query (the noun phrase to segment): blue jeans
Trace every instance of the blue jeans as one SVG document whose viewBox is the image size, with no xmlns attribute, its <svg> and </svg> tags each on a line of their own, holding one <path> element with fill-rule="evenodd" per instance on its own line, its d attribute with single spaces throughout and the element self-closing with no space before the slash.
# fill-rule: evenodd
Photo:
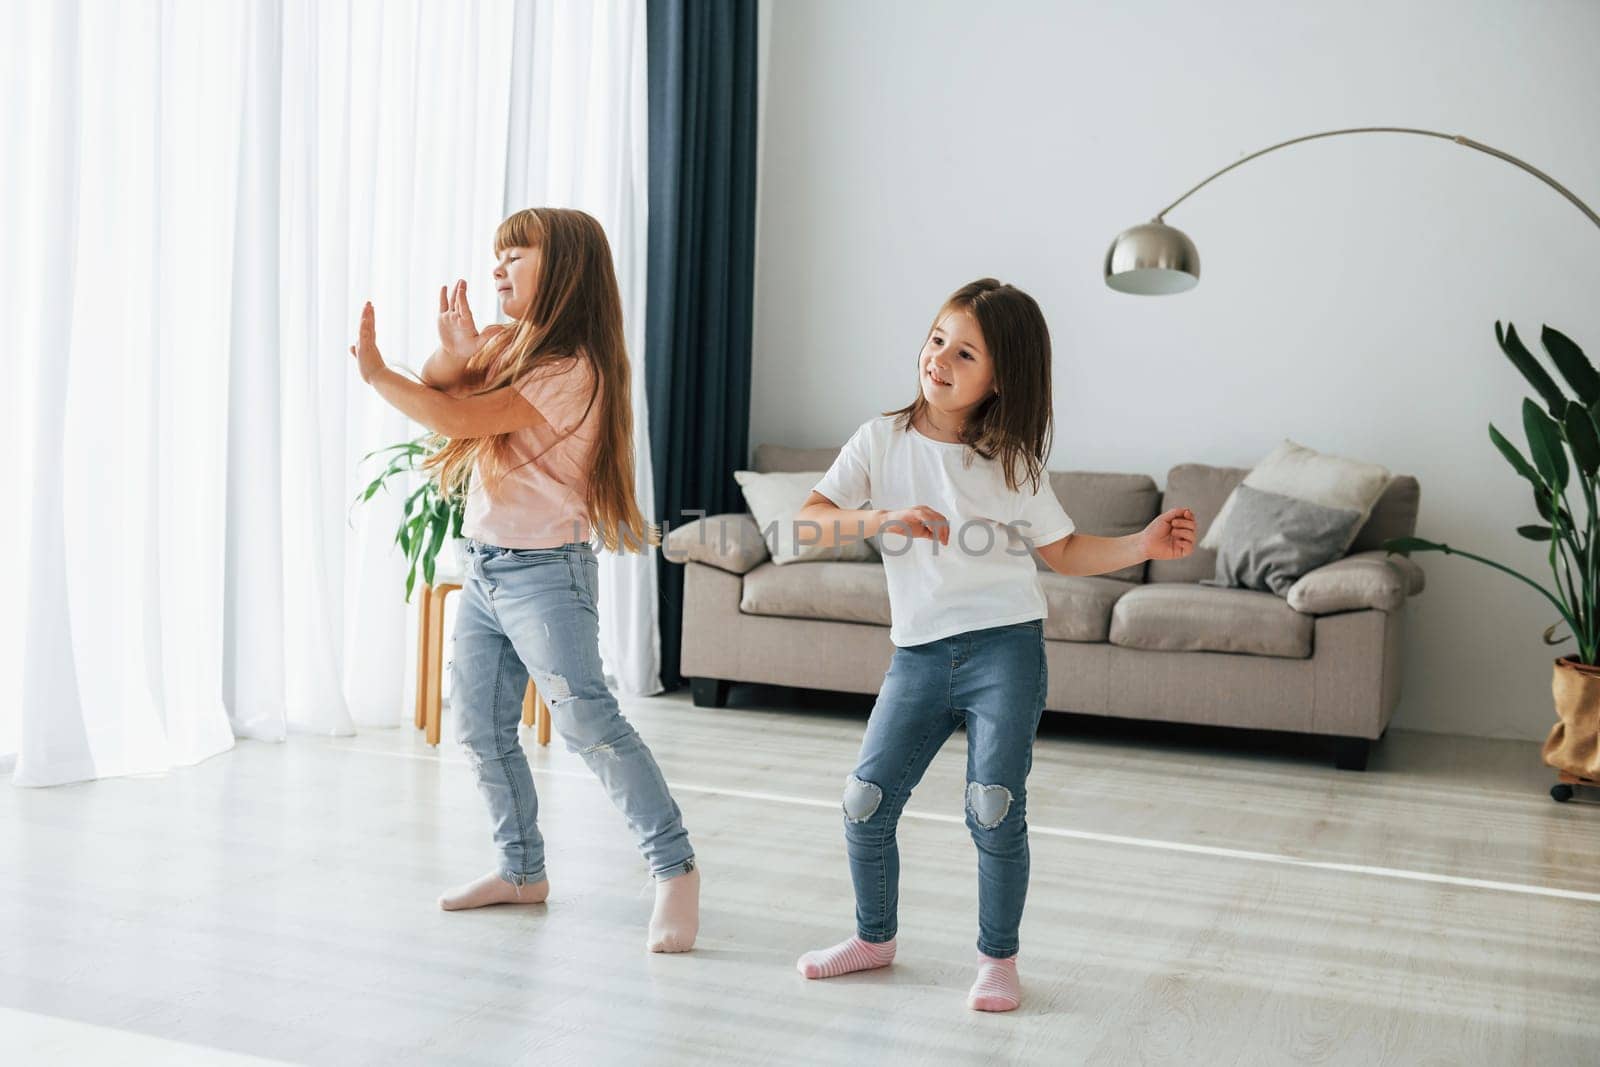
<svg viewBox="0 0 1600 1067">
<path fill-rule="evenodd" d="M 537 795 L 517 733 L 530 672 L 568 749 L 581 755 L 626 818 L 656 879 L 669 879 L 694 869 L 693 852 L 678 808 L 650 751 L 621 714 L 604 678 L 598 646 L 598 561 L 588 545 L 572 544 L 550 549 L 514 550 L 467 541 L 464 579 L 454 632 L 452 705 L 458 738 L 466 750 L 491 815 L 502 877 L 517 885 L 545 879 L 544 843 L 537 827 Z"/>
<path fill-rule="evenodd" d="M 855 893 L 858 936 L 868 942 L 883 943 L 896 936 L 899 869 L 896 826 L 904 806 L 942 744 L 963 720 L 967 725 L 966 823 L 979 854 L 979 951 L 996 958 L 1015 956 L 1029 877 L 1025 781 L 1031 768 L 1032 746 L 1043 709 L 1047 680 L 1041 621 L 968 632 L 921 645 L 897 648 L 872 712 L 854 773 L 847 779 L 843 804 L 848 854 Z"/>
</svg>

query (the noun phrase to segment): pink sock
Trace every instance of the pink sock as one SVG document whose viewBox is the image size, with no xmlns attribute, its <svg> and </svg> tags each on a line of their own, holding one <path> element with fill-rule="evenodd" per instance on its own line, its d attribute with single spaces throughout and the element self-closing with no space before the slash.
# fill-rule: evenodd
<svg viewBox="0 0 1600 1067">
<path fill-rule="evenodd" d="M 892 963 L 895 955 L 896 947 L 894 939 L 881 943 L 866 942 L 857 935 L 833 947 L 804 953 L 797 962 L 797 969 L 808 979 L 830 978 L 853 972 L 884 967 Z"/>
<path fill-rule="evenodd" d="M 1020 1004 L 1020 986 L 1015 957 L 998 959 L 980 953 L 977 977 L 969 992 L 968 1006 L 977 1011 L 1002 1012 L 1015 1010 Z"/>
</svg>

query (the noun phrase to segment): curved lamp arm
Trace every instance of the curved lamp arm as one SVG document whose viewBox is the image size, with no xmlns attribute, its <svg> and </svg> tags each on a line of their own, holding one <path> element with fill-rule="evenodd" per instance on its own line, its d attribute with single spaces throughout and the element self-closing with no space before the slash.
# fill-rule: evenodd
<svg viewBox="0 0 1600 1067">
<path fill-rule="evenodd" d="M 1406 127 L 1360 127 L 1320 132 L 1280 142 L 1246 156 L 1213 173 L 1156 214 L 1151 222 L 1132 227 L 1117 236 L 1106 255 L 1104 272 L 1107 284 L 1118 291 L 1147 295 L 1159 295 L 1185 291 L 1199 283 L 1199 255 L 1192 241 L 1183 232 L 1164 223 L 1164 216 L 1216 178 L 1263 155 L 1288 146 L 1315 139 L 1361 133 L 1398 133 L 1431 137 L 1451 141 L 1506 161 L 1538 178 L 1578 208 L 1594 224 L 1600 228 L 1600 215 L 1549 175 L 1510 154 L 1463 136 Z"/>
<path fill-rule="evenodd" d="M 1554 189 L 1584 213 L 1593 224 L 1600 228 L 1600 216 L 1569 190 L 1544 172 L 1510 154 L 1464 136 L 1414 128 L 1394 127 L 1366 127 L 1327 131 L 1298 137 L 1275 144 L 1244 157 L 1213 173 L 1155 215 L 1155 221 L 1162 221 L 1165 215 L 1206 185 L 1227 172 L 1270 152 L 1298 143 L 1328 137 L 1364 133 L 1398 133 L 1425 136 L 1448 140 L 1504 160 L 1535 176 Z"/>
</svg>

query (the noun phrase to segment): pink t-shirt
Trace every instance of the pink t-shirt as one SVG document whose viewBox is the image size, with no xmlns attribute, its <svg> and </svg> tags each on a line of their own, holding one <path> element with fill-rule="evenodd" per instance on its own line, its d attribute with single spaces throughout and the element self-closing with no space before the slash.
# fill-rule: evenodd
<svg viewBox="0 0 1600 1067">
<path fill-rule="evenodd" d="M 587 513 L 587 491 L 593 451 L 598 437 L 600 398 L 589 404 L 594 375 L 588 358 L 581 357 L 545 360 L 515 385 L 521 395 L 545 418 L 546 424 L 512 433 L 510 468 L 491 490 L 475 468 L 465 506 L 462 535 L 487 544 L 516 549 L 547 548 L 590 541 L 592 533 Z"/>
</svg>

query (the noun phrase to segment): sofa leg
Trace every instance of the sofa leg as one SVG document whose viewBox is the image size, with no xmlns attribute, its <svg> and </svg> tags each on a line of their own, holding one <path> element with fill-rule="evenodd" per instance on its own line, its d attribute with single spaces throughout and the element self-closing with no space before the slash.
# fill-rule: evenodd
<svg viewBox="0 0 1600 1067">
<path fill-rule="evenodd" d="M 692 699 L 695 706 L 721 708 L 726 706 L 731 685 L 730 681 L 719 679 L 698 677 L 690 679 Z"/>
<path fill-rule="evenodd" d="M 1334 765 L 1338 770 L 1363 771 L 1367 769 L 1368 759 L 1372 742 L 1366 738 L 1348 737 L 1334 737 L 1333 742 Z"/>
</svg>

